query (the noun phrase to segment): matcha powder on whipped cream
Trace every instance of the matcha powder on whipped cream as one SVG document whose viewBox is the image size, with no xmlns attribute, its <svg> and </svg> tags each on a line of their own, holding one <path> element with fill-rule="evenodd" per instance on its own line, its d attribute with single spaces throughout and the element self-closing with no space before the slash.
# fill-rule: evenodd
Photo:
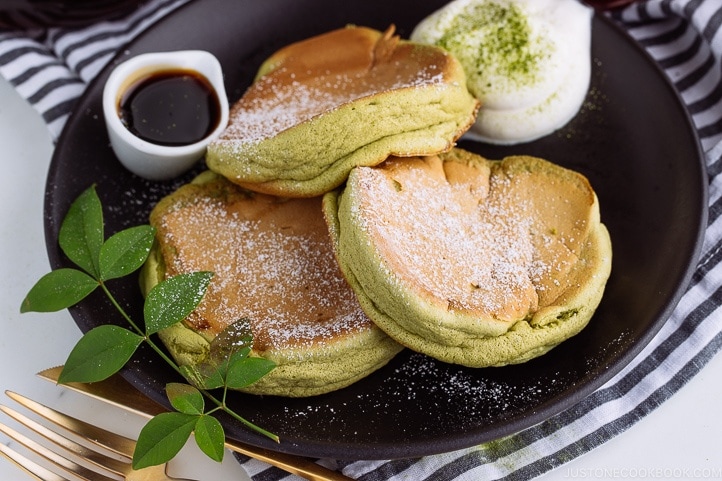
<svg viewBox="0 0 722 481">
<path fill-rule="evenodd" d="M 476 122 L 466 134 L 467 138 L 491 143 L 508 144 L 530 141 L 546 135 L 563 126 L 578 112 L 588 91 L 591 71 L 591 21 L 593 10 L 575 0 L 454 0 L 421 21 L 409 36 L 412 41 L 440 46 L 453 54 L 461 63 L 465 71 L 468 89 L 481 103 Z"/>
<path fill-rule="evenodd" d="M 534 35 L 528 21 L 527 17 L 516 4 L 505 5 L 491 2 L 474 5 L 469 11 L 455 17 L 436 44 L 454 53 L 463 65 L 470 80 L 469 84 L 471 92 L 478 97 L 483 97 L 486 89 L 515 89 L 521 86 L 535 83 L 543 65 L 540 59 L 547 58 L 555 47 L 553 43 L 541 36 Z"/>
</svg>

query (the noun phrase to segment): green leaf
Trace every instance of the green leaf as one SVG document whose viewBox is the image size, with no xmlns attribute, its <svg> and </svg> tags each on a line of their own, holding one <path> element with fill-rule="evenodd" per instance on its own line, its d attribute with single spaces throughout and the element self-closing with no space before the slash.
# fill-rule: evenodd
<svg viewBox="0 0 722 481">
<path fill-rule="evenodd" d="M 20 312 L 55 312 L 69 307 L 79 302 L 92 292 L 99 286 L 99 282 L 83 272 L 75 269 L 63 268 L 51 272 L 43 276 L 31 289 L 24 300 L 20 308 Z"/>
<path fill-rule="evenodd" d="M 209 357 L 198 364 L 181 366 L 181 370 L 185 378 L 193 385 L 204 390 L 208 390 L 220 388 L 226 385 L 226 379 L 230 363 L 235 358 L 241 358 L 247 356 L 250 351 L 249 347 L 242 350 L 234 354 L 229 354 L 230 358 L 213 358 Z"/>
<path fill-rule="evenodd" d="M 190 385 L 181 383 L 170 383 L 166 385 L 166 393 L 173 407 L 180 412 L 187 414 L 203 414 L 205 405 L 203 396 L 198 389 Z"/>
<path fill-rule="evenodd" d="M 234 361 L 230 365 L 226 377 L 226 386 L 233 389 L 241 388 L 253 384 L 274 369 L 276 365 L 273 361 L 258 357 L 245 357 Z"/>
<path fill-rule="evenodd" d="M 211 341 L 210 346 L 209 359 L 217 365 L 241 353 L 241 355 L 248 355 L 252 346 L 253 338 L 250 320 L 246 318 L 242 318 L 229 325 L 222 331 Z"/>
<path fill-rule="evenodd" d="M 184 446 L 194 429 L 199 416 L 173 412 L 159 414 L 153 418 L 144 426 L 139 435 L 133 457 L 132 466 L 135 470 L 151 466 L 163 464 L 171 460 Z"/>
<path fill-rule="evenodd" d="M 105 281 L 129 275 L 144 265 L 153 246 L 155 229 L 150 226 L 137 226 L 123 230 L 104 241 L 104 222 L 101 202 L 93 186 L 84 191 L 72 204 L 60 228 L 58 242 L 63 252 L 79 269 L 59 269 L 44 276 L 33 286 L 21 305 L 21 312 L 33 311 L 44 312 L 54 311 L 73 306 L 100 286 L 133 330 L 113 325 L 102 325 L 87 332 L 73 348 L 58 379 L 59 383 L 102 381 L 122 369 L 143 342 L 160 353 L 160 349 L 150 336 L 185 319 L 201 302 L 211 282 L 212 272 L 198 272 L 176 276 L 160 283 L 147 294 L 143 313 L 147 332 L 143 333 L 106 288 Z M 248 361 L 252 345 L 252 334 L 248 320 L 241 320 L 217 337 L 210 350 L 208 360 L 199 367 L 177 366 L 169 357 L 161 356 L 173 367 L 181 371 L 191 384 L 171 383 L 166 388 L 167 395 L 177 412 L 163 413 L 153 418 L 140 433 L 133 458 L 133 468 L 138 469 L 168 462 L 177 455 L 194 431 L 201 450 L 214 460 L 221 461 L 225 450 L 224 429 L 215 418 L 205 412 L 205 395 L 218 406 L 208 412 L 223 410 L 253 430 L 278 442 L 277 436 L 240 417 L 225 405 L 225 390 L 223 401 L 218 400 L 206 390 L 225 386 L 229 376 L 233 383 L 246 385 L 261 377 L 274 366 L 266 361 Z"/>
<path fill-rule="evenodd" d="M 146 260 L 150 252 L 154 239 L 155 229 L 147 225 L 142 225 L 123 230 L 110 237 L 102 246 L 99 255 L 99 261 L 100 279 L 104 281 L 125 276 L 140 268 Z"/>
<path fill-rule="evenodd" d="M 71 205 L 61 225 L 58 238 L 61 248 L 67 257 L 78 266 L 97 279 L 100 277 L 99 262 L 99 253 L 104 241 L 104 230 L 102 206 L 94 186 L 84 191 Z"/>
<path fill-rule="evenodd" d="M 216 461 L 221 462 L 225 451 L 225 434 L 222 426 L 217 419 L 209 415 L 203 415 L 197 420 L 194 432 L 197 445 L 207 456 Z"/>
<path fill-rule="evenodd" d="M 59 377 L 59 383 L 78 382 L 94 382 L 106 379 L 120 370 L 127 362 L 141 343 L 144 338 L 124 328 L 113 325 L 101 325 L 88 332 L 80 339 L 71 352 Z"/>
<path fill-rule="evenodd" d="M 209 285 L 213 273 L 207 272 L 195 272 L 175 276 L 167 279 L 158 284 L 149 292 L 144 305 L 144 315 L 147 335 L 149 335 L 171 326 L 183 320 L 195 309 L 202 299 Z"/>
<path fill-rule="evenodd" d="M 214 389 L 229 385 L 229 371 L 233 365 L 248 357 L 251 351 L 252 335 L 248 319 L 240 319 L 223 330 L 211 341 L 209 354 L 204 361 L 191 367 L 187 366 L 182 367 L 184 375 L 189 382 L 201 389 Z M 251 369 L 246 373 L 236 372 L 232 381 L 233 385 L 228 387 L 238 387 L 247 386 L 264 375 L 276 365 L 268 361 L 264 361 L 265 365 L 257 364 L 253 360 L 251 365 L 235 368 L 240 370 Z"/>
<path fill-rule="evenodd" d="M 217 366 L 207 363 L 203 363 L 196 365 L 184 365 L 179 367 L 185 379 L 191 384 L 199 389 L 207 390 L 216 389 L 224 386 L 225 380 L 218 370 Z"/>
</svg>

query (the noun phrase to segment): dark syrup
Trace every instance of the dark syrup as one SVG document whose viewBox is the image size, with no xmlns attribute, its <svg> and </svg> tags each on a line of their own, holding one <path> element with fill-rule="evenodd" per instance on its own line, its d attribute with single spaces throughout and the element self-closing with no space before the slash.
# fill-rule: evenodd
<svg viewBox="0 0 722 481">
<path fill-rule="evenodd" d="M 201 140 L 216 128 L 220 120 L 220 103 L 216 93 L 206 78 L 193 70 L 167 70 L 154 73 L 137 81 L 124 92 L 119 102 L 119 114 L 122 122 L 134 135 L 149 142 L 166 146 L 178 146 L 191 144 Z"/>
</svg>

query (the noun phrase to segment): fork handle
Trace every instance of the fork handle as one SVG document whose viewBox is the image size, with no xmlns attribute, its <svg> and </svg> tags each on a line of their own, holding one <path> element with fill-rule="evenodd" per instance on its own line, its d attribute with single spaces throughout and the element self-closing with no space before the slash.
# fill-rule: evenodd
<svg viewBox="0 0 722 481">
<path fill-rule="evenodd" d="M 312 461 L 298 456 L 281 453 L 251 446 L 241 446 L 235 443 L 227 442 L 226 447 L 235 452 L 240 453 L 267 463 L 288 472 L 299 476 L 310 481 L 352 481 L 350 478 L 338 472 L 326 468 Z"/>
</svg>

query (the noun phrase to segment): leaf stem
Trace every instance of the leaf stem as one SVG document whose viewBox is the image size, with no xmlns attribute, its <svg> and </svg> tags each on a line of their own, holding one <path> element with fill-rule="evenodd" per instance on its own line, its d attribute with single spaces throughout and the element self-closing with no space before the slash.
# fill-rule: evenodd
<svg viewBox="0 0 722 481">
<path fill-rule="evenodd" d="M 73 349 L 61 374 L 61 379 L 71 363 L 73 374 L 68 374 L 67 381 L 94 382 L 116 373 L 125 365 L 141 344 L 145 343 L 188 383 L 183 389 L 178 382 L 167 385 L 166 393 L 175 412 L 163 413 L 153 418 L 141 431 L 133 456 L 133 466 L 161 464 L 176 455 L 187 437 L 200 426 L 201 436 L 195 438 L 200 448 L 213 459 L 221 461 L 225 434 L 217 418 L 212 421 L 204 415 L 223 411 L 246 427 L 280 443 L 279 437 L 241 417 L 226 405 L 228 392 L 232 385 L 224 374 L 223 392 L 220 400 L 203 387 L 172 358 L 171 354 L 152 339 L 153 335 L 182 321 L 197 307 L 205 293 L 213 273 L 199 272 L 170 277 L 146 293 L 140 325 L 135 322 L 106 286 L 106 281 L 128 275 L 146 264 L 152 251 L 156 230 L 150 226 L 138 226 L 122 230 L 105 240 L 102 205 L 93 185 L 74 201 L 62 223 L 58 236 L 58 242 L 64 254 L 80 269 L 66 268 L 45 276 L 31 289 L 21 307 L 21 312 L 36 311 L 48 312 L 72 306 L 100 287 L 125 322 L 126 326 L 108 325 L 87 332 Z M 204 397 L 213 404 L 209 410 L 205 409 Z"/>
<path fill-rule="evenodd" d="M 280 440 L 279 436 L 256 425 L 239 415 L 225 404 L 225 398 L 222 402 L 206 391 L 202 391 L 207 397 L 211 401 L 219 408 L 235 419 L 243 424 L 247 427 L 265 436 L 278 443 Z M 228 388 L 224 388 L 224 399 L 227 389 Z"/>
<path fill-rule="evenodd" d="M 99 284 L 102 289 L 111 302 L 114 306 L 119 312 L 122 316 L 136 331 L 139 335 L 144 335 L 144 333 L 133 321 L 123 308 L 117 301 L 109 290 L 104 282 L 99 280 Z"/>
<path fill-rule="evenodd" d="M 155 352 L 159 355 L 180 375 L 185 378 L 181 369 L 163 350 L 152 341 L 145 331 L 141 330 L 130 317 L 121 305 L 117 301 L 105 284 L 106 283 L 100 282 L 100 286 L 106 295 L 121 315 Z M 252 423 L 236 413 L 226 405 L 227 386 L 224 386 L 222 400 L 219 400 L 208 391 L 203 389 L 201 391 L 207 399 L 214 403 L 217 407 L 210 411 L 221 410 L 251 429 L 271 439 L 276 442 L 280 442 L 280 437 Z"/>
<path fill-rule="evenodd" d="M 183 375 L 181 370 L 177 364 L 158 346 L 149 337 L 144 330 L 140 329 L 138 325 L 134 322 L 123 308 L 117 301 L 104 283 L 100 282 L 101 287 L 113 305 L 114 305 L 121 315 L 131 326 L 137 333 L 143 337 L 144 341 L 174 369 L 178 374 Z"/>
</svg>

